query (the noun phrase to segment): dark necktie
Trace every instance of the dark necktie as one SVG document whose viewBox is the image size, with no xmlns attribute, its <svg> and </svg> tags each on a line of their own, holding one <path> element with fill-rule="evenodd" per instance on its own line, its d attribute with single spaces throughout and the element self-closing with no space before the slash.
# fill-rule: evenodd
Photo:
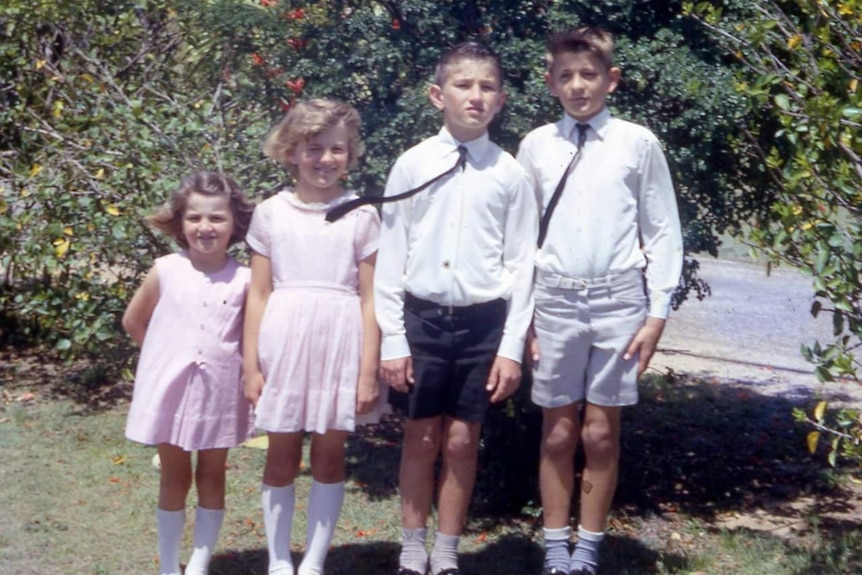
<svg viewBox="0 0 862 575">
<path fill-rule="evenodd" d="M 453 173 L 460 168 L 463 169 L 466 163 L 467 157 L 467 148 L 461 144 L 457 149 L 459 156 L 455 164 L 450 168 L 427 181 L 419 186 L 405 192 L 390 196 L 377 197 L 371 196 L 365 196 L 346 202 L 327 211 L 325 218 L 326 222 L 333 222 L 345 215 L 354 209 L 364 205 L 376 203 L 379 204 L 393 202 L 408 198 L 418 193 L 443 178 Z"/>
<path fill-rule="evenodd" d="M 577 123 L 576 126 L 578 133 L 577 150 L 566 168 L 553 194 L 546 210 L 541 219 L 537 244 L 540 249 L 545 239 L 548 229 L 551 217 L 565 186 L 567 178 L 580 156 L 582 150 L 586 141 L 589 124 L 583 123 Z"/>
</svg>

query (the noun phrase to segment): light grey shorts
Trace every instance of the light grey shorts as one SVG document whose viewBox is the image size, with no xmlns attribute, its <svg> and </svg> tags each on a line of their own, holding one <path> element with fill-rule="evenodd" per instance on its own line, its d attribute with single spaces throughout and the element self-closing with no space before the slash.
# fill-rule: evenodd
<svg viewBox="0 0 862 575">
<path fill-rule="evenodd" d="M 552 408 L 565 406 L 584 400 L 599 406 L 621 406 L 637 404 L 638 399 L 637 380 L 638 356 L 623 360 L 625 351 L 634 336 L 644 323 L 647 312 L 647 302 L 641 270 L 637 269 L 619 275 L 590 280 L 580 280 L 536 271 L 534 327 L 541 357 L 533 366 L 532 401 L 541 407 Z"/>
</svg>

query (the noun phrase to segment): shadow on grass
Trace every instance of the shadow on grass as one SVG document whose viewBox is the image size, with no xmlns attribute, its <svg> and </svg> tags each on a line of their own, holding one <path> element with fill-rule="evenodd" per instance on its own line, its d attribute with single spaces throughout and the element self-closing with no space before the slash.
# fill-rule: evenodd
<svg viewBox="0 0 862 575">
<path fill-rule="evenodd" d="M 462 572 L 473 574 L 495 573 L 508 574 L 531 574 L 540 572 L 542 565 L 542 550 L 539 544 L 522 535 L 506 535 L 484 546 L 478 551 L 460 553 L 459 561 Z M 366 543 L 341 545 L 331 549 L 326 559 L 325 572 L 329 575 L 391 575 L 397 570 L 400 545 L 394 542 L 370 542 Z M 636 539 L 628 537 L 609 536 L 602 551 L 602 575 L 648 575 L 658 573 L 659 553 L 646 547 Z M 266 573 L 267 555 L 266 550 L 250 550 L 241 552 L 226 552 L 214 557 L 210 569 L 211 575 L 261 575 Z M 685 557 L 664 553 L 661 558 L 664 566 L 672 573 L 682 573 L 691 569 Z M 294 566 L 298 566 L 301 560 L 301 554 L 293 553 Z"/>
<path fill-rule="evenodd" d="M 642 387 L 641 403 L 624 414 L 620 480 L 615 505 L 637 509 L 642 512 L 680 511 L 708 520 L 718 512 L 747 509 L 762 505 L 765 500 L 777 503 L 791 501 L 801 496 L 829 493 L 840 498 L 843 492 L 836 484 L 822 454 L 809 454 L 804 437 L 810 429 L 793 420 L 793 408 L 810 408 L 809 401 L 758 394 L 755 383 L 734 385 L 677 377 L 652 377 Z"/>
</svg>

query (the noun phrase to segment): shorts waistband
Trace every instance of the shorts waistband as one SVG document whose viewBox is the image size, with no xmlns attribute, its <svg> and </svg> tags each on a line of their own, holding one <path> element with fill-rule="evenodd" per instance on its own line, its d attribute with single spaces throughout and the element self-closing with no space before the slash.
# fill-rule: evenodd
<svg viewBox="0 0 862 575">
<path fill-rule="evenodd" d="M 441 305 L 430 301 L 419 298 L 406 291 L 404 302 L 406 309 L 414 313 L 424 319 L 428 319 L 444 317 L 461 318 L 466 318 L 486 313 L 492 310 L 496 307 L 503 307 L 505 310 L 505 300 L 501 299 L 497 299 L 485 302 L 464 306 Z"/>
<path fill-rule="evenodd" d="M 535 280 L 536 284 L 548 287 L 581 291 L 627 285 L 637 281 L 642 281 L 643 275 L 643 270 L 639 268 L 636 268 L 622 272 L 609 274 L 605 276 L 594 278 L 574 278 L 551 272 L 536 269 Z"/>
</svg>

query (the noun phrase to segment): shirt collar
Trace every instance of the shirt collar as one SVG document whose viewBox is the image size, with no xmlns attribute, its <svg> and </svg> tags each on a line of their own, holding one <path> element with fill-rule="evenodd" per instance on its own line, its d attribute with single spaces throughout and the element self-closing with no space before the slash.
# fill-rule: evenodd
<svg viewBox="0 0 862 575">
<path fill-rule="evenodd" d="M 473 140 L 466 142 L 460 142 L 451 135 L 445 127 L 442 127 L 438 134 L 439 139 L 447 149 L 451 146 L 453 152 L 457 150 L 458 146 L 464 145 L 468 151 L 468 157 L 476 161 L 480 159 L 484 154 L 490 142 L 487 130 L 479 137 Z"/>
<path fill-rule="evenodd" d="M 564 112 L 563 121 L 563 134 L 566 134 L 569 139 L 575 138 L 574 134 L 576 131 L 576 125 L 580 123 L 587 123 L 598 136 L 603 139 L 612 116 L 607 107 L 604 107 L 601 111 L 594 116 L 587 122 L 581 122 Z"/>
</svg>

